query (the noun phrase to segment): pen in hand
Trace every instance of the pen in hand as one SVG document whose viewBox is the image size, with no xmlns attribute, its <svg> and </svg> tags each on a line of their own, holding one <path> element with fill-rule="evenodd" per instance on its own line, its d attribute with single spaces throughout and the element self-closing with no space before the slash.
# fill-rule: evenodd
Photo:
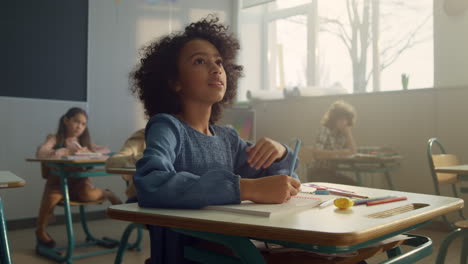
<svg viewBox="0 0 468 264">
<path fill-rule="evenodd" d="M 294 172 L 295 167 L 298 155 L 301 145 L 301 140 L 299 139 L 297 139 L 295 146 L 295 147 L 291 164 L 289 171 L 289 176 L 292 176 Z"/>
</svg>

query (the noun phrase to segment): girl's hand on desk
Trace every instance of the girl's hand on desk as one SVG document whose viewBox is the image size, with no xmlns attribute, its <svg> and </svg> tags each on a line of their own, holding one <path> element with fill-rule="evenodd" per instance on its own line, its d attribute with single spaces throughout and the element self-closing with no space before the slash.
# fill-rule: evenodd
<svg viewBox="0 0 468 264">
<path fill-rule="evenodd" d="M 75 152 L 78 153 L 88 153 L 93 151 L 90 151 L 87 147 L 83 147 L 79 149 Z"/>
<path fill-rule="evenodd" d="M 264 177 L 256 179 L 241 179 L 240 184 L 241 200 L 248 200 L 252 201 L 256 203 L 273 203 L 277 204 L 286 202 L 293 196 L 297 195 L 300 190 L 301 185 L 299 181 L 289 176 L 285 175 L 275 175 L 273 176 Z"/>
<path fill-rule="evenodd" d="M 282 158 L 286 153 L 286 148 L 281 144 L 269 138 L 262 138 L 253 146 L 248 147 L 246 150 L 248 153 L 248 159 L 247 161 L 252 168 L 258 169 L 263 168 L 263 169 L 267 168 L 274 162 Z"/>
<path fill-rule="evenodd" d="M 65 141 L 65 145 L 67 149 L 68 149 L 71 154 L 73 154 L 79 151 L 82 147 L 75 138 L 67 138 Z"/>
</svg>

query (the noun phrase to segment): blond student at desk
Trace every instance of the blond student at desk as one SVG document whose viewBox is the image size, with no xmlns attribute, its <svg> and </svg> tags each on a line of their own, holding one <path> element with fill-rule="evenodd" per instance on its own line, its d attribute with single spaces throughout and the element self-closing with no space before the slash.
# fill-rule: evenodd
<svg viewBox="0 0 468 264">
<path fill-rule="evenodd" d="M 215 125 L 216 121 L 220 119 L 223 107 L 234 100 L 237 88 L 237 80 L 242 74 L 242 66 L 235 64 L 239 44 L 237 40 L 217 18 L 209 17 L 185 27 L 184 31 L 164 37 L 152 43 L 143 50 L 141 62 L 132 74 L 133 90 L 143 103 L 147 114 L 150 118 L 145 130 L 146 138 L 146 148 L 143 156 L 136 164 L 137 171 L 134 177 L 139 206 L 151 208 L 200 208 L 208 205 L 237 204 L 244 200 L 250 200 L 260 203 L 283 203 L 299 192 L 300 184 L 295 173 L 287 177 L 293 156 L 287 147 L 269 138 L 262 138 L 254 145 L 241 139 L 234 129 Z M 167 228 L 156 226 L 150 226 L 151 250 L 151 263 L 185 263 L 183 251 L 185 245 L 203 243 L 201 240 L 174 232 Z"/>
<path fill-rule="evenodd" d="M 133 134 L 126 141 L 119 152 L 113 155 L 108 159 L 106 161 L 106 168 L 112 168 L 133 167 L 138 160 L 143 156 L 143 152 L 146 146 L 145 139 L 145 133 L 144 129 L 140 129 Z M 126 194 L 128 199 L 128 202 L 132 201 L 136 201 L 136 197 L 137 193 L 133 181 L 133 175 L 121 175 L 127 183 L 128 181 L 128 186 L 126 190 Z"/>
<path fill-rule="evenodd" d="M 337 173 L 331 166 L 330 159 L 345 157 L 349 156 L 357 152 L 357 146 L 352 131 L 356 118 L 356 112 L 353 106 L 341 100 L 333 103 L 324 115 L 321 121 L 321 126 L 317 136 L 313 153 L 315 161 L 312 168 L 308 171 L 309 181 L 321 182 L 319 181 L 356 185 L 355 181 L 344 175 Z"/>
<path fill-rule="evenodd" d="M 71 155 L 82 152 L 86 152 L 109 153 L 109 149 L 92 143 L 87 126 L 88 117 L 85 111 L 80 108 L 75 107 L 70 109 L 60 118 L 57 133 L 52 135 L 48 135 L 45 142 L 37 148 L 36 158 L 46 158 L 57 159 L 63 156 Z M 48 172 L 49 168 L 43 173 L 43 177 L 47 179 L 44 191 L 37 220 L 36 233 L 38 243 L 50 247 L 55 247 L 55 242 L 46 231 L 49 220 L 52 217 L 54 208 L 63 198 L 59 177 Z M 70 178 L 69 183 L 70 199 L 76 201 L 82 201 L 84 202 L 100 200 L 106 198 L 113 204 L 117 204 L 121 203 L 120 199 L 111 191 L 94 187 L 89 178 Z"/>
</svg>

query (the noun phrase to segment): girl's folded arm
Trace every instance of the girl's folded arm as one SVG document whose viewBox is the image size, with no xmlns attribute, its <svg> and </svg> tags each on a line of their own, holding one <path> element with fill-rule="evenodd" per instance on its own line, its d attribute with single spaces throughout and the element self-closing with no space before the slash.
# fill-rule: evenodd
<svg viewBox="0 0 468 264">
<path fill-rule="evenodd" d="M 233 136 L 238 138 L 234 141 L 237 142 L 234 150 L 237 158 L 235 162 L 235 173 L 241 175 L 242 178 L 256 178 L 268 176 L 284 174 L 285 175 L 289 175 L 290 166 L 293 159 L 293 155 L 291 149 L 285 145 L 285 147 L 287 152 L 285 156 L 275 162 L 267 168 L 263 169 L 257 170 L 249 165 L 247 161 L 248 159 L 247 147 L 252 146 L 252 143 L 245 141 L 236 134 L 238 133 L 233 130 Z M 298 179 L 297 173 L 293 173 L 292 177 Z M 299 161 L 297 161 L 294 169 L 296 169 Z"/>
<path fill-rule="evenodd" d="M 220 169 L 208 171 L 202 175 L 196 175 L 192 173 L 181 171 L 177 172 L 174 168 L 174 163 L 180 148 L 181 133 L 175 125 L 165 119 L 161 119 L 156 122 L 149 121 L 146 136 L 146 148 L 144 152 L 144 156 L 137 163 L 137 171 L 134 177 L 134 182 L 138 191 L 138 199 L 140 206 L 145 207 L 176 208 L 199 208 L 207 205 L 240 203 L 240 189 L 239 185 L 240 177 L 229 171 Z"/>
<path fill-rule="evenodd" d="M 65 148 L 61 148 L 55 149 L 54 148 L 56 144 L 56 139 L 55 135 L 50 134 L 52 135 L 48 135 L 45 142 L 37 148 L 36 155 L 37 158 L 59 158 L 63 156 L 69 155 L 69 151 Z"/>
</svg>

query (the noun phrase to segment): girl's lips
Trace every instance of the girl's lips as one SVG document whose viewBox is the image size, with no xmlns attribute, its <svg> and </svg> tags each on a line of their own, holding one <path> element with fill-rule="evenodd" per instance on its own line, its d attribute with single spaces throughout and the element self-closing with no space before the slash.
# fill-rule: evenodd
<svg viewBox="0 0 468 264">
<path fill-rule="evenodd" d="M 223 87 L 224 87 L 224 86 L 223 82 L 209 82 L 208 85 L 212 86 Z"/>
</svg>

